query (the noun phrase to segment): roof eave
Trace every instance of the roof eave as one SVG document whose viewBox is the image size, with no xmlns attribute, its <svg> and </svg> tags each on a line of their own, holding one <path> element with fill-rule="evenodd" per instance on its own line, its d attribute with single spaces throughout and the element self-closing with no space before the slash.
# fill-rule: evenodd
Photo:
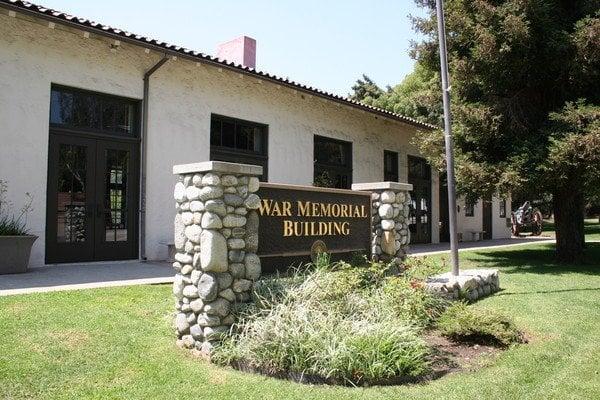
<svg viewBox="0 0 600 400">
<path fill-rule="evenodd" d="M 35 18 L 40 18 L 48 21 L 62 24 L 76 29 L 89 31 L 98 35 L 115 39 L 136 46 L 150 49 L 163 54 L 187 59 L 194 62 L 200 62 L 220 68 L 226 69 L 238 73 L 242 73 L 299 91 L 347 106 L 423 129 L 432 130 L 438 129 L 438 127 L 390 112 L 347 99 L 323 92 L 318 89 L 312 88 L 275 76 L 230 62 L 222 61 L 204 54 L 183 48 L 173 49 L 155 42 L 156 40 L 142 40 L 139 34 L 139 39 L 122 30 L 118 33 L 62 17 L 44 13 L 40 10 L 32 9 L 24 5 L 4 2 L 0 2 L 0 6 L 10 10 L 28 15 Z M 34 3 L 30 7 L 37 7 Z"/>
</svg>

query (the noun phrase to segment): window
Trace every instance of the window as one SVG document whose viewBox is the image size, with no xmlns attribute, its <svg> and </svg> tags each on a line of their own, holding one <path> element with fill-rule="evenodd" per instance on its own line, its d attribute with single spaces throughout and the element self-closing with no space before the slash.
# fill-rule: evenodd
<svg viewBox="0 0 600 400">
<path fill-rule="evenodd" d="M 396 152 L 384 150 L 384 181 L 398 182 L 399 178 L 398 169 L 398 153 Z"/>
<path fill-rule="evenodd" d="M 506 199 L 500 199 L 499 202 L 499 217 L 502 218 L 506 218 Z"/>
<path fill-rule="evenodd" d="M 471 201 L 466 201 L 465 206 L 465 216 L 468 217 L 474 217 L 475 203 Z"/>
<path fill-rule="evenodd" d="M 314 186 L 350 189 L 352 182 L 352 143 L 328 138 L 320 136 L 314 136 Z"/>
<path fill-rule="evenodd" d="M 214 114 L 211 116 L 210 139 L 211 145 L 210 160 L 249 164 L 258 165 L 263 167 L 263 174 L 260 178 L 263 182 L 268 180 L 268 150 L 267 146 L 268 130 L 268 126 L 263 124 L 231 118 Z"/>
<path fill-rule="evenodd" d="M 431 178 L 431 169 L 428 163 L 425 159 L 418 157 L 412 156 L 408 156 L 408 172 L 409 182 L 415 180 L 425 180 L 429 181 Z"/>
<path fill-rule="evenodd" d="M 82 130 L 117 135 L 124 135 L 135 136 L 136 132 L 139 102 L 132 100 L 75 89 L 53 86 L 51 90 L 50 121 L 50 127 Z"/>
</svg>

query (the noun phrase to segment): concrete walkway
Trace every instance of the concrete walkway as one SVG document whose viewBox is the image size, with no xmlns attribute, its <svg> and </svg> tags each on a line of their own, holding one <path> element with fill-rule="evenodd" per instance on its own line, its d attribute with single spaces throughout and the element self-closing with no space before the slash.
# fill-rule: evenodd
<svg viewBox="0 0 600 400">
<path fill-rule="evenodd" d="M 81 264 L 67 264 L 55 265 L 33 268 L 27 273 L 21 274 L 0 275 L 0 296 L 56 291 L 132 285 L 170 283 L 174 278 L 174 271 L 168 262 L 142 262 L 137 261 L 104 262 Z M 518 246 L 536 243 L 545 243 L 552 242 L 554 238 L 524 238 L 502 239 L 459 243 L 460 251 L 487 249 L 504 246 Z M 449 243 L 414 245 L 410 246 L 409 254 L 415 256 L 423 256 L 443 253 L 449 251 Z"/>
<path fill-rule="evenodd" d="M 81 264 L 66 264 L 45 266 L 30 269 L 27 273 L 17 274 L 0 275 L 0 296 L 54 291 L 84 289 L 104 287 L 167 283 L 174 281 L 174 271 L 168 262 L 142 262 L 136 261 L 104 262 Z"/>
</svg>

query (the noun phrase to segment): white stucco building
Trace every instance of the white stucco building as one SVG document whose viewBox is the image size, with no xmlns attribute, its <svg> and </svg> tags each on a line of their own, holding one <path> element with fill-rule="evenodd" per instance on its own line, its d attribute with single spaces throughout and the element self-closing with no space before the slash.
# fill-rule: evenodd
<svg viewBox="0 0 600 400">
<path fill-rule="evenodd" d="M 9 200 L 19 206 L 26 191 L 34 197 L 33 209 L 27 220 L 31 233 L 40 236 L 33 248 L 30 264 L 139 258 L 164 259 L 168 251 L 162 243 L 171 241 L 174 209 L 171 190 L 175 179 L 171 173 L 173 164 L 214 159 L 262 164 L 266 170 L 264 178 L 270 182 L 312 185 L 317 178 L 346 188 L 352 183 L 383 181 L 385 177 L 415 185 L 414 240 L 424 242 L 444 241 L 443 220 L 440 216 L 440 192 L 437 172 L 431 170 L 411 142 L 420 130 L 432 128 L 417 121 L 364 105 L 243 66 L 19 1 L 0 0 L 0 178 L 9 184 Z M 511 206 L 495 198 L 490 203 L 478 202 L 472 209 L 461 203 L 458 225 L 464 240 L 474 239 L 472 232 L 485 232 L 491 238 L 507 237 L 511 234 L 506 222 Z M 246 40 L 231 43 L 235 45 L 251 43 Z"/>
</svg>

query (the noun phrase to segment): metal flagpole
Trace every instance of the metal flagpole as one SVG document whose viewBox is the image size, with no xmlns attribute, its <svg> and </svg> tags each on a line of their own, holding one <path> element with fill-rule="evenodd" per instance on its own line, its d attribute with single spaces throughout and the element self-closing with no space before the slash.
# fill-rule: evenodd
<svg viewBox="0 0 600 400">
<path fill-rule="evenodd" d="M 451 127 L 450 98 L 450 88 L 448 80 L 448 71 L 445 27 L 443 5 L 443 0 L 436 0 L 436 4 L 438 31 L 438 36 L 441 70 L 443 101 L 444 112 L 446 163 L 447 171 L 448 201 L 450 240 L 452 268 L 452 274 L 455 276 L 459 275 L 459 262 L 458 249 L 457 226 L 457 213 L 455 183 L 453 147 L 453 141 Z"/>
</svg>

